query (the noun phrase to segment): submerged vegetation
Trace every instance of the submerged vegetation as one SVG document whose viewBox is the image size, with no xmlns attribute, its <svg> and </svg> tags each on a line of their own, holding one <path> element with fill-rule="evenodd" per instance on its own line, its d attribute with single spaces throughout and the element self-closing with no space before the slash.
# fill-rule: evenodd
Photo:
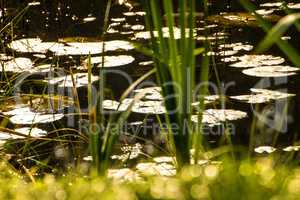
<svg viewBox="0 0 300 200">
<path fill-rule="evenodd" d="M 281 1 L 275 2 L 261 1 L 253 3 L 247 0 L 236 2 L 225 2 L 186 0 L 141 0 L 122 0 L 94 1 L 82 8 L 75 2 L 38 2 L 0 1 L 1 70 L 0 91 L 0 142 L 1 146 L 0 181 L 0 199 L 33 199 L 37 198 L 60 199 L 297 199 L 300 193 L 299 154 L 299 69 L 300 65 L 299 46 L 299 3 Z"/>
</svg>

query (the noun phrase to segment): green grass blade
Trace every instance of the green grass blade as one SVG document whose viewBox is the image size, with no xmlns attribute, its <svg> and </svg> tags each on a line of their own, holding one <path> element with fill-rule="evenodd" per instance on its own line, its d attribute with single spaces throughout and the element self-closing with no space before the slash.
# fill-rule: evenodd
<svg viewBox="0 0 300 200">
<path fill-rule="evenodd" d="M 298 54 L 296 49 L 291 46 L 287 41 L 279 40 L 275 42 L 282 51 L 289 59 L 295 65 L 298 67 L 300 67 L 300 55 Z M 249 12 L 254 13 L 255 16 L 258 22 L 266 33 L 267 32 L 272 29 L 272 24 L 264 19 L 263 17 L 256 13 L 256 9 L 257 10 L 253 4 L 252 4 L 247 0 L 240 0 L 240 2 Z"/>
<path fill-rule="evenodd" d="M 256 52 L 261 52 L 266 50 L 272 46 L 276 41 L 281 40 L 281 37 L 285 34 L 289 27 L 296 23 L 300 18 L 300 14 L 298 13 L 296 14 L 291 14 L 284 17 L 269 31 L 267 35 L 257 48 Z"/>
</svg>

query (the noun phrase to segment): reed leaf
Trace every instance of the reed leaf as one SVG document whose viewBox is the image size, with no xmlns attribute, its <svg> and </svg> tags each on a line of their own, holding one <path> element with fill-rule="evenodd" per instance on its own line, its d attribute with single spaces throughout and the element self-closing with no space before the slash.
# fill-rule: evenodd
<svg viewBox="0 0 300 200">
<path fill-rule="evenodd" d="M 261 52 L 266 50 L 272 46 L 276 41 L 281 40 L 281 38 L 291 26 L 295 24 L 300 18 L 300 14 L 298 13 L 294 14 L 291 14 L 284 17 L 271 29 L 263 40 L 259 45 L 257 48 L 257 52 Z"/>
</svg>

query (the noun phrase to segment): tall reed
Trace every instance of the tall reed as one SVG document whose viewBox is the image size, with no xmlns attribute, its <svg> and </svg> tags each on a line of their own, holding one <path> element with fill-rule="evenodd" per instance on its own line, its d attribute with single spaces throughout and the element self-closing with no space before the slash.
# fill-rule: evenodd
<svg viewBox="0 0 300 200">
<path fill-rule="evenodd" d="M 196 52 L 201 53 L 203 49 L 196 51 L 194 34 L 195 18 L 195 0 L 178 0 L 178 7 L 179 15 L 178 24 L 180 31 L 180 39 L 175 38 L 175 34 L 174 5 L 173 1 L 165 0 L 161 1 L 164 6 L 160 7 L 160 1 L 156 0 L 143 0 L 143 5 L 146 11 L 146 25 L 151 35 L 151 48 L 153 52 L 152 56 L 155 63 L 155 67 L 157 71 L 157 78 L 159 83 L 162 88 L 162 93 L 164 97 L 164 102 L 167 110 L 166 119 L 167 124 L 171 142 L 176 156 L 177 164 L 179 169 L 185 165 L 190 163 L 190 151 L 191 147 L 201 148 L 201 123 L 199 123 L 199 129 L 195 132 L 193 137 L 190 137 L 193 133 L 190 120 L 192 109 L 191 107 L 193 90 L 195 86 L 195 56 Z M 208 74 L 208 65 L 209 61 L 206 56 L 202 66 L 202 80 L 207 80 Z M 164 37 L 167 35 L 162 30 L 166 24 L 168 31 L 168 38 Z M 202 92 L 207 92 L 204 86 Z M 200 106 L 203 108 L 204 104 L 200 102 Z M 198 116 L 201 120 L 201 111 Z M 176 130 L 171 128 L 176 126 Z"/>
</svg>

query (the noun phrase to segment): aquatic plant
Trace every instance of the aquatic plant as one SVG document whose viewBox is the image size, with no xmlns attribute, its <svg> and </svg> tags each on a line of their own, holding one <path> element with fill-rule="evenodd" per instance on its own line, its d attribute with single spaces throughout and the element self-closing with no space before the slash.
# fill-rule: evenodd
<svg viewBox="0 0 300 200">
<path fill-rule="evenodd" d="M 201 123 L 199 123 L 197 131 L 193 132 L 190 128 L 192 94 L 195 84 L 195 56 L 207 51 L 208 45 L 204 48 L 196 49 L 195 44 L 194 32 L 195 16 L 195 1 L 191 0 L 187 1 L 179 0 L 178 5 L 178 10 L 179 14 L 178 21 L 178 28 L 176 26 L 173 14 L 175 8 L 173 2 L 165 0 L 161 2 L 163 6 L 160 8 L 160 2 L 156 0 L 151 1 L 143 0 L 143 4 L 146 11 L 146 28 L 150 31 L 151 39 L 151 52 L 157 73 L 157 78 L 159 83 L 162 88 L 162 93 L 164 97 L 164 101 L 167 112 L 166 117 L 168 125 L 169 139 L 172 150 L 176 156 L 177 165 L 179 169 L 185 165 L 190 163 L 190 149 L 194 147 L 196 150 L 195 157 L 197 161 L 199 149 L 201 148 Z M 201 81 L 206 82 L 208 79 L 208 71 L 209 59 L 205 53 L 201 69 Z M 204 97 L 207 93 L 207 86 L 200 87 L 200 102 L 199 104 L 200 110 L 204 110 Z M 164 22 L 167 26 L 169 38 L 165 38 L 165 33 Z M 180 37 L 175 37 L 175 28 L 180 30 Z M 172 130 L 172 125 L 178 126 L 177 130 Z M 202 115 L 199 111 L 199 121 L 201 122 Z M 208 2 L 204 1 L 203 4 L 206 6 Z"/>
</svg>

